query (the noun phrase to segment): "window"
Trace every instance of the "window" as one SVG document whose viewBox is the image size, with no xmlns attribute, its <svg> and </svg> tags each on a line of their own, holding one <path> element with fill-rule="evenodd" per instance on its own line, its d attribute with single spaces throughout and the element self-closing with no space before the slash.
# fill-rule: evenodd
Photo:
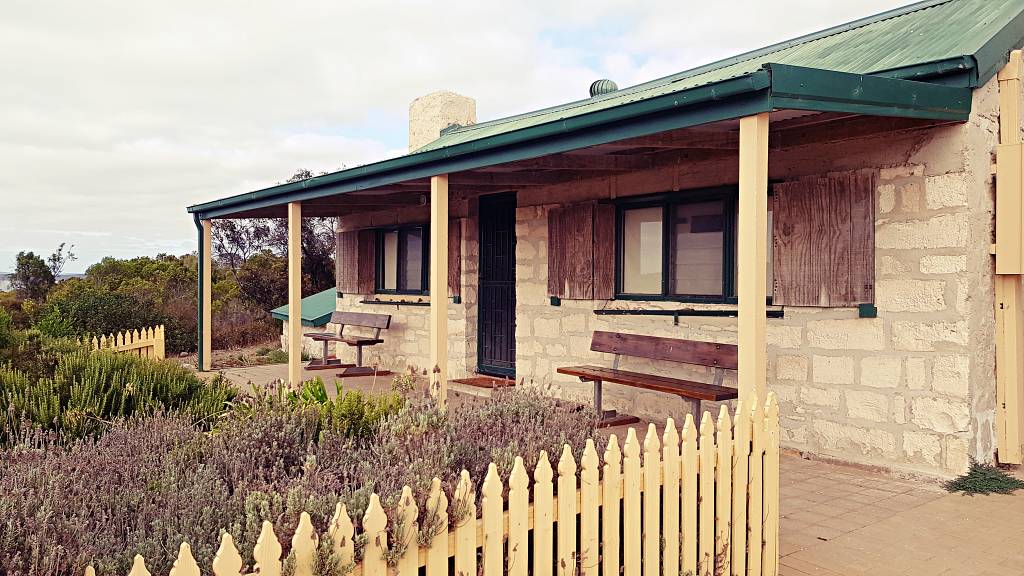
<svg viewBox="0 0 1024 576">
<path fill-rule="evenodd" d="M 379 230 L 377 238 L 377 259 L 376 292 L 381 293 L 408 294 L 427 294 L 428 252 L 425 248 L 425 229 L 422 225 Z"/>
<path fill-rule="evenodd" d="M 667 299 L 698 302 L 735 302 L 737 201 L 735 188 L 627 200 L 619 204 L 618 220 L 617 297 L 625 299 Z M 771 294 L 771 215 L 769 211 L 768 288 Z"/>
</svg>

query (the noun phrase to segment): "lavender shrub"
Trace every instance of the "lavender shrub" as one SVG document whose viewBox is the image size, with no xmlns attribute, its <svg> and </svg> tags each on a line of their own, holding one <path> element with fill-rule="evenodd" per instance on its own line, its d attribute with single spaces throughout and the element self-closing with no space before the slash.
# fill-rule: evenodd
<svg viewBox="0 0 1024 576">
<path fill-rule="evenodd" d="M 515 455 L 523 455 L 531 471 L 543 449 L 557 459 L 564 442 L 573 446 L 576 458 L 595 429 L 590 413 L 561 408 L 554 400 L 536 392 L 501 392 L 491 399 L 471 401 L 443 414 L 427 402 L 411 403 L 397 415 L 384 419 L 373 437 L 355 437 L 321 426 L 318 409 L 264 401 L 228 416 L 214 433 L 205 432 L 185 417 L 161 414 L 117 422 L 103 436 L 69 441 L 39 430 L 22 435 L 23 441 L 0 454 L 0 574 L 41 576 L 79 574 L 91 562 L 100 574 L 128 573 L 133 555 L 142 553 L 153 573 L 165 573 L 173 562 L 179 543 L 187 540 L 201 565 L 210 566 L 222 531 L 231 532 L 244 556 L 251 553 L 263 520 L 273 521 L 280 541 L 287 547 L 302 510 L 310 513 L 318 529 L 324 529 L 337 502 L 345 502 L 357 523 L 372 492 L 380 493 L 388 507 L 394 506 L 403 485 L 411 485 L 422 511 L 432 477 L 439 477 L 451 495 L 461 470 L 467 469 L 480 484 L 492 459 L 506 478 Z"/>
</svg>

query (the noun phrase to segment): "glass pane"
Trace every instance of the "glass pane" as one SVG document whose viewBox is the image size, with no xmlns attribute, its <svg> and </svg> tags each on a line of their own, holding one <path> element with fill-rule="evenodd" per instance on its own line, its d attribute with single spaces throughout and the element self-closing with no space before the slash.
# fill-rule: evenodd
<svg viewBox="0 0 1024 576">
<path fill-rule="evenodd" d="M 382 268 L 383 280 L 380 285 L 386 290 L 397 290 L 398 250 L 398 231 L 390 231 L 383 234 L 383 264 Z"/>
<path fill-rule="evenodd" d="M 662 207 L 655 207 L 624 210 L 623 215 L 622 278 L 622 291 L 628 294 L 662 294 Z"/>
<path fill-rule="evenodd" d="M 423 233 L 422 229 L 417 228 L 406 231 L 403 235 L 403 248 L 402 253 L 404 261 L 402 264 L 403 268 L 403 283 L 402 290 L 417 291 L 423 290 L 422 281 L 423 246 Z"/>
<path fill-rule="evenodd" d="M 723 201 L 712 201 L 675 206 L 674 211 L 674 229 L 673 233 L 674 253 L 670 255 L 672 261 L 674 294 L 681 295 L 698 295 L 721 296 L 723 286 L 724 224 Z"/>
</svg>

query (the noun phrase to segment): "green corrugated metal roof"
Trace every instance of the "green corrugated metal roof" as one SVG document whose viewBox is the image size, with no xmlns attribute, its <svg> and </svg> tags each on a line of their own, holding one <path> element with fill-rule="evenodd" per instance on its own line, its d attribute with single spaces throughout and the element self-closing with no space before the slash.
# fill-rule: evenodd
<svg viewBox="0 0 1024 576">
<path fill-rule="evenodd" d="M 331 315 L 336 309 L 336 302 L 337 296 L 336 289 L 332 288 L 306 297 L 302 299 L 301 312 L 302 324 L 306 326 L 322 326 L 328 323 Z M 288 320 L 288 305 L 286 304 L 272 310 L 271 315 L 275 318 L 281 320 Z"/>
<path fill-rule="evenodd" d="M 975 58 L 998 33 L 1016 23 L 1017 30 L 1011 30 L 1012 41 L 1020 41 L 1022 34 L 1024 3 L 1020 0 L 932 0 L 918 3 L 662 78 L 604 95 L 511 117 L 478 124 L 450 131 L 416 152 L 442 148 L 494 135 L 614 107 L 627 103 L 673 93 L 755 72 L 768 62 L 861 74 L 880 74 L 896 77 L 919 78 L 921 65 L 937 63 L 967 56 Z M 991 76 L 999 67 L 989 62 L 977 62 L 978 73 Z M 996 54 L 1000 63 L 1005 62 L 1006 54 Z"/>
<path fill-rule="evenodd" d="M 249 211 L 441 174 L 467 170 L 778 109 L 797 109 L 966 121 L 970 110 L 970 89 L 988 80 L 1006 62 L 1009 50 L 1024 43 L 1024 0 L 929 0 L 605 95 L 450 131 L 418 152 L 293 183 L 285 184 L 194 205 L 187 208 L 197 219 L 231 217 Z"/>
</svg>

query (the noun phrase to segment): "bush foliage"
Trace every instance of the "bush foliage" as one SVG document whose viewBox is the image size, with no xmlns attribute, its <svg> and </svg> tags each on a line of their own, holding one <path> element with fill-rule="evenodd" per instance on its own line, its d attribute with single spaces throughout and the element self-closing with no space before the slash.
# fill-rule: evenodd
<svg viewBox="0 0 1024 576">
<path fill-rule="evenodd" d="M 218 379 L 208 383 L 180 365 L 106 351 L 79 350 L 69 353 L 59 353 L 51 375 L 38 375 L 9 365 L 0 367 L 0 419 L 7 423 L 6 430 L 0 430 L 0 441 L 19 431 L 22 420 L 70 439 L 103 432 L 114 419 L 135 415 L 150 414 L 160 410 L 172 410 L 192 422 L 209 423 L 224 411 L 235 395 L 234 387 Z"/>
<path fill-rule="evenodd" d="M 168 571 L 181 541 L 188 541 L 200 566 L 210 566 L 221 529 L 231 532 L 244 556 L 251 554 L 263 520 L 273 521 L 280 541 L 287 547 L 302 511 L 310 512 L 318 529 L 324 529 L 338 500 L 346 503 L 354 520 L 362 519 L 371 491 L 381 494 L 386 507 L 394 507 L 403 485 L 411 485 L 422 510 L 432 477 L 440 478 L 450 495 L 463 468 L 480 483 L 491 459 L 508 475 L 514 452 L 525 456 L 531 468 L 543 449 L 556 458 L 565 442 L 575 447 L 577 454 L 594 430 L 589 414 L 562 409 L 553 400 L 534 392 L 506 392 L 443 412 L 426 403 L 411 403 L 393 416 L 383 417 L 371 439 L 348 427 L 323 425 L 325 403 L 314 389 L 308 399 L 298 395 L 285 401 L 272 397 L 250 402 L 247 410 L 236 410 L 220 422 L 215 433 L 206 433 L 186 417 L 160 414 L 118 422 L 103 436 L 55 443 L 52 435 L 37 431 L 0 454 L 4 474 L 0 478 L 0 573 L 33 575 L 81 573 L 85 565 L 92 562 L 100 573 L 127 573 L 134 553 L 142 553 L 154 574 Z M 350 392 L 332 407 L 356 402 Z"/>
</svg>

